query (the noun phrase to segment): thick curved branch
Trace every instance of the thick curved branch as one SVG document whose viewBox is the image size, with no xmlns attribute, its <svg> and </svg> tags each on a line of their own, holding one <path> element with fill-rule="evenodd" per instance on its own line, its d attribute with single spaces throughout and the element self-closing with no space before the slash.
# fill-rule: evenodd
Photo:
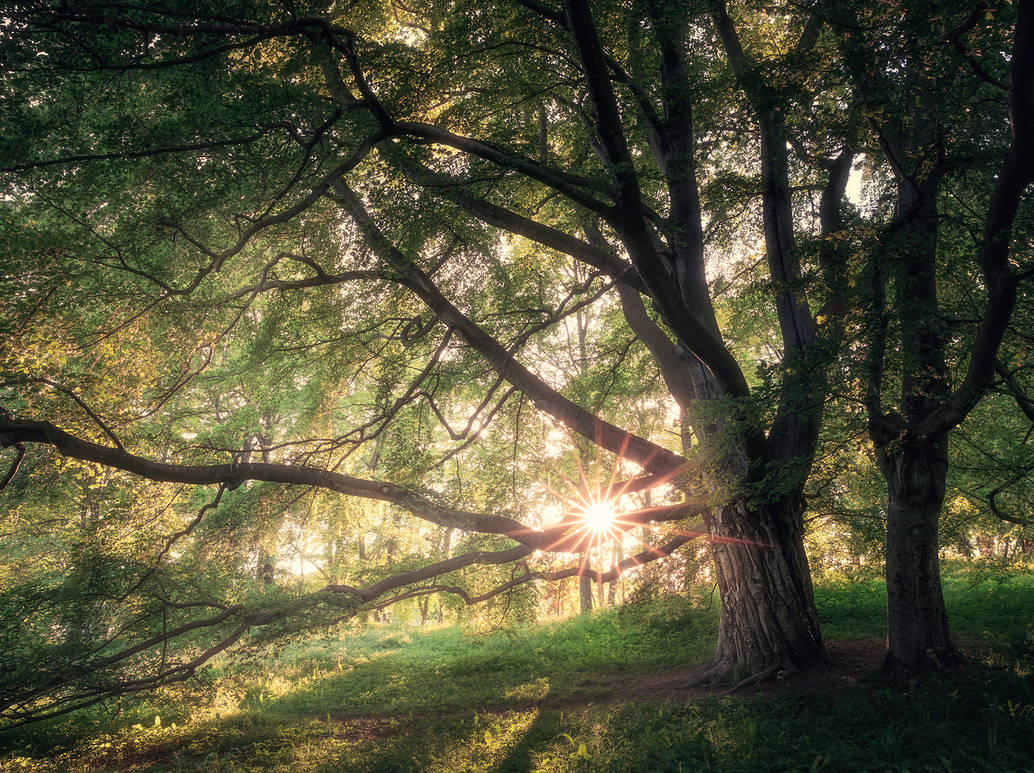
<svg viewBox="0 0 1034 773">
<path fill-rule="evenodd" d="M 252 299 L 256 295 L 274 290 L 286 291 L 365 280 L 381 280 L 386 278 L 381 272 L 374 270 L 357 270 L 334 273 L 327 273 L 319 270 L 316 275 L 300 279 L 292 280 L 272 279 L 266 277 L 274 265 L 266 265 L 262 275 L 256 283 L 243 287 L 228 297 L 228 301 L 247 297 Z"/>
<path fill-rule="evenodd" d="M 709 309 L 690 309 L 678 290 L 676 279 L 665 265 L 643 216 L 643 200 L 634 162 L 625 136 L 604 53 L 588 3 L 584 0 L 565 0 L 564 5 L 568 28 L 574 38 L 597 117 L 594 127 L 616 186 L 616 205 L 605 219 L 614 228 L 661 314 L 680 342 L 701 360 L 716 378 L 724 391 L 733 396 L 746 397 L 750 391 L 742 371 L 719 335 L 700 320 Z"/>
<path fill-rule="evenodd" d="M 715 5 L 713 13 L 714 24 L 722 41 L 730 67 L 741 88 L 749 98 L 757 120 L 760 138 L 762 210 L 766 250 L 771 278 L 777 290 L 776 307 L 786 356 L 805 350 L 813 342 L 815 325 L 804 292 L 800 289 L 801 271 L 796 249 L 786 147 L 785 108 L 777 103 L 776 94 L 765 81 L 754 62 L 743 48 L 724 0 L 719 0 Z"/>
<path fill-rule="evenodd" d="M 634 267 L 607 250 L 600 249 L 579 239 L 464 191 L 455 182 L 436 175 L 425 167 L 414 162 L 406 167 L 416 173 L 417 181 L 440 197 L 453 202 L 482 222 L 515 234 L 572 257 L 604 272 L 609 276 L 642 291 L 646 290 Z"/>
<path fill-rule="evenodd" d="M 897 431 L 897 421 L 885 415 L 882 397 L 889 322 L 886 299 L 886 287 L 887 279 L 879 250 L 872 247 L 868 256 L 860 284 L 862 292 L 863 312 L 866 318 L 865 330 L 866 348 L 864 359 L 865 374 L 863 399 L 870 433 L 874 441 L 881 445 L 890 440 Z"/>
<path fill-rule="evenodd" d="M 818 315 L 823 321 L 821 333 L 791 366 L 783 369 L 781 397 L 769 434 L 769 447 L 774 459 L 810 458 L 817 443 L 822 407 L 828 396 L 829 368 L 840 347 L 846 325 L 849 291 L 847 272 L 846 246 L 839 238 L 844 232 L 844 221 L 841 213 L 854 152 L 846 147 L 834 161 L 828 164 L 828 180 L 822 191 L 819 208 L 822 241 L 819 246 L 819 262 L 829 294 Z"/>
<path fill-rule="evenodd" d="M 184 465 L 150 461 L 122 450 L 79 439 L 48 422 L 0 417 L 0 447 L 17 447 L 25 443 L 50 445 L 66 456 L 122 470 L 151 480 L 199 485 L 219 484 L 232 490 L 248 480 L 316 487 L 352 496 L 388 502 L 408 511 L 418 518 L 443 526 L 470 532 L 505 535 L 529 550 L 562 551 L 582 537 L 565 537 L 565 533 L 576 524 L 570 521 L 540 531 L 529 528 L 517 520 L 505 516 L 474 513 L 440 504 L 428 496 L 392 483 L 356 478 L 339 473 L 303 465 L 251 462 L 205 465 Z M 702 509 L 688 504 L 640 510 L 621 517 L 628 526 L 681 519 Z"/>
<path fill-rule="evenodd" d="M 656 362 L 666 385 L 678 405 L 684 409 L 690 405 L 694 397 L 692 386 L 692 379 L 685 362 L 679 355 L 676 347 L 661 328 L 650 318 L 639 292 L 630 287 L 618 283 L 617 289 L 624 317 L 632 331 L 647 348 Z"/>
<path fill-rule="evenodd" d="M 417 588 L 392 600 L 391 604 L 406 598 L 437 592 L 448 593 L 458 596 L 469 606 L 486 601 L 518 586 L 534 580 L 552 581 L 578 576 L 589 576 L 593 582 L 601 583 L 616 581 L 625 571 L 668 556 L 681 546 L 704 534 L 687 534 L 676 536 L 660 547 L 647 549 L 618 563 L 610 570 L 603 572 L 579 565 L 559 570 L 529 571 L 481 594 L 472 595 L 466 590 L 458 586 L 445 584 L 434 584 Z"/>
<path fill-rule="evenodd" d="M 22 379 L 0 382 L 0 387 L 28 384 L 42 384 L 50 387 L 66 395 L 73 400 L 108 437 L 120 451 L 125 451 L 124 446 L 116 435 L 88 404 L 71 389 L 59 383 L 46 378 L 31 377 Z"/>
<path fill-rule="evenodd" d="M 1029 526 L 1034 525 L 1034 521 L 1018 517 L 1005 512 L 996 499 L 1001 493 L 1011 486 L 1025 479 L 1030 474 L 1030 470 L 1023 470 L 1005 482 L 988 492 L 986 500 L 989 508 L 994 515 L 1001 520 L 1011 523 L 1023 526 Z"/>
<path fill-rule="evenodd" d="M 576 203 L 603 216 L 608 216 L 612 208 L 586 192 L 598 188 L 590 180 L 542 165 L 530 159 L 486 142 L 459 135 L 429 124 L 418 122 L 394 123 L 390 125 L 396 130 L 409 136 L 432 141 L 489 161 L 503 168 L 518 172 L 544 184 Z"/>
<path fill-rule="evenodd" d="M 504 346 L 458 309 L 443 295 L 427 274 L 385 237 L 359 198 L 343 180 L 335 182 L 335 192 L 352 216 L 372 250 L 399 275 L 399 281 L 413 292 L 449 327 L 457 331 L 471 347 L 478 351 L 503 378 L 524 392 L 539 409 L 603 448 L 630 460 L 654 473 L 665 473 L 688 468 L 689 462 L 679 455 L 603 420 L 562 395 L 517 361 Z"/>
<path fill-rule="evenodd" d="M 0 418 L 0 447 L 10 447 L 22 442 L 50 445 L 66 456 L 122 470 L 151 480 L 199 485 L 210 484 L 223 484 L 232 489 L 249 480 L 298 485 L 312 486 L 348 495 L 392 503 L 425 520 L 444 526 L 475 532 L 503 534 L 519 541 L 530 540 L 533 547 L 539 547 L 538 541 L 528 536 L 531 532 L 521 522 L 502 516 L 477 514 L 441 505 L 419 493 L 393 483 L 361 479 L 313 467 L 287 464 L 247 462 L 205 465 L 185 465 L 155 462 L 121 450 L 77 438 L 48 422 Z"/>
</svg>

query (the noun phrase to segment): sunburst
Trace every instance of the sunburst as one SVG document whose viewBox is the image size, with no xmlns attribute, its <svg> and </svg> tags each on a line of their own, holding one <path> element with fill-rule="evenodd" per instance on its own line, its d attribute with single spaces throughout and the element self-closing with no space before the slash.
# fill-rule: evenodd
<svg viewBox="0 0 1034 773">
<path fill-rule="evenodd" d="M 614 485 L 614 470 L 610 480 L 604 484 L 597 473 L 591 481 L 579 461 L 579 481 L 567 480 L 571 487 L 568 494 L 550 491 L 568 505 L 565 519 L 570 528 L 563 540 L 570 540 L 573 536 L 576 547 L 575 552 L 581 552 L 618 538 L 628 528 L 622 521 L 622 509 L 618 502 L 624 494 L 623 487 Z"/>
<path fill-rule="evenodd" d="M 633 527 L 646 525 L 649 521 L 646 517 L 656 508 L 648 504 L 644 507 L 628 500 L 629 494 L 650 490 L 666 484 L 685 468 L 675 469 L 666 474 L 651 474 L 619 481 L 619 476 L 623 454 L 619 454 L 608 475 L 603 474 L 599 448 L 591 471 L 587 471 L 580 457 L 576 460 L 578 477 L 575 481 L 560 473 L 559 477 L 568 484 L 566 491 L 558 491 L 546 485 L 545 489 L 564 505 L 560 522 L 549 528 L 555 531 L 555 541 L 543 549 L 571 553 L 585 554 L 602 548 L 605 543 L 622 542 Z M 658 510 L 671 506 L 663 505 Z"/>
<path fill-rule="evenodd" d="M 596 537 L 600 537 L 613 531 L 618 515 L 615 501 L 600 497 L 590 497 L 589 501 L 580 508 L 580 514 L 584 522 L 582 527 Z"/>
</svg>

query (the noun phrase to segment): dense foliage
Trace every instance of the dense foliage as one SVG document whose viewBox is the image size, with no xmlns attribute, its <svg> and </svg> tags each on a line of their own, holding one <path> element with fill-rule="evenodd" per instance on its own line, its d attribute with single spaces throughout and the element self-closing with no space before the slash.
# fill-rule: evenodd
<svg viewBox="0 0 1034 773">
<path fill-rule="evenodd" d="M 537 2 L 231 2 L 72 5 L 13 1 L 1 12 L 2 114 L 0 441 L 13 461 L 2 482 L 5 518 L 0 535 L 0 719 L 16 725 L 189 678 L 221 653 L 306 630 L 395 615 L 493 625 L 571 611 L 577 582 L 580 608 L 714 579 L 722 618 L 715 658 L 698 679 L 742 684 L 820 663 L 824 654 L 805 543 L 814 567 L 887 556 L 891 605 L 888 664 L 909 673 L 954 656 L 941 596 L 938 551 L 1030 554 L 1028 531 L 1005 532 L 999 520 L 1024 528 L 1032 469 L 1029 329 L 1034 215 L 1027 189 L 1034 176 L 1034 11 L 1029 0 L 988 4 L 867 2 Z M 619 521 L 593 529 L 582 513 L 613 499 Z"/>
</svg>

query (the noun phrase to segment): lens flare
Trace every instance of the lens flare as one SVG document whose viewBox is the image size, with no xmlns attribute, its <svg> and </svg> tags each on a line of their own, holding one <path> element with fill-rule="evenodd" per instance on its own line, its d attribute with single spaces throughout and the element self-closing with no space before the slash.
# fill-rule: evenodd
<svg viewBox="0 0 1034 773">
<path fill-rule="evenodd" d="M 605 499 L 588 501 L 582 508 L 581 515 L 585 522 L 585 528 L 596 535 L 601 535 L 610 531 L 617 515 L 613 502 Z"/>
</svg>

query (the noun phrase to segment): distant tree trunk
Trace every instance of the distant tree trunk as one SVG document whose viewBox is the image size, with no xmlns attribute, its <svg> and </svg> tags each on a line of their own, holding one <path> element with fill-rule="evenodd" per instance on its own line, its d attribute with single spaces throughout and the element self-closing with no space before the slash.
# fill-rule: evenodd
<svg viewBox="0 0 1034 773">
<path fill-rule="evenodd" d="M 401 548 L 397 536 L 400 530 L 402 519 L 401 514 L 396 512 L 392 517 L 392 524 L 390 536 L 387 541 L 386 550 L 386 564 L 390 567 L 395 563 L 396 553 Z"/>
<path fill-rule="evenodd" d="M 578 576 L 579 584 L 580 613 L 583 614 L 592 610 L 593 606 L 593 582 L 591 577 L 587 574 L 582 574 Z"/>
<path fill-rule="evenodd" d="M 616 603 L 616 590 L 619 579 L 617 574 L 615 578 L 608 583 L 606 602 L 607 606 L 614 606 Z M 611 569 L 616 571 L 619 560 L 617 552 L 619 548 L 616 541 L 612 548 L 612 562 Z"/>
<path fill-rule="evenodd" d="M 271 556 L 265 555 L 260 563 L 259 570 L 259 579 L 263 586 L 268 587 L 272 585 L 274 581 L 275 566 Z"/>
<path fill-rule="evenodd" d="M 621 589 L 620 597 L 622 604 L 624 601 L 623 578 L 620 572 L 610 584 L 610 596 L 609 601 L 612 606 L 616 604 L 618 596 L 617 590 Z M 624 559 L 623 550 L 621 540 L 617 540 L 614 544 L 613 560 L 615 569 L 619 566 Z"/>
<path fill-rule="evenodd" d="M 327 573 L 331 581 L 335 583 L 338 581 L 338 560 L 335 554 L 335 540 L 331 537 L 324 542 L 323 558 L 326 567 Z"/>
<path fill-rule="evenodd" d="M 555 618 L 562 617 L 563 611 L 563 602 L 565 579 L 547 586 L 548 610 L 550 615 Z"/>
<path fill-rule="evenodd" d="M 958 652 L 951 641 L 940 579 L 938 528 L 940 511 L 944 500 L 947 469 L 947 440 L 943 438 L 933 443 L 915 447 L 910 444 L 897 444 L 881 452 L 881 468 L 888 485 L 889 501 L 886 542 L 887 623 L 887 649 L 883 670 L 897 679 L 932 667 L 941 668 L 957 662 Z"/>
<path fill-rule="evenodd" d="M 335 540 L 334 545 L 334 578 L 335 582 L 342 580 L 345 574 L 344 569 L 346 561 L 346 540 L 339 535 Z"/>
</svg>

